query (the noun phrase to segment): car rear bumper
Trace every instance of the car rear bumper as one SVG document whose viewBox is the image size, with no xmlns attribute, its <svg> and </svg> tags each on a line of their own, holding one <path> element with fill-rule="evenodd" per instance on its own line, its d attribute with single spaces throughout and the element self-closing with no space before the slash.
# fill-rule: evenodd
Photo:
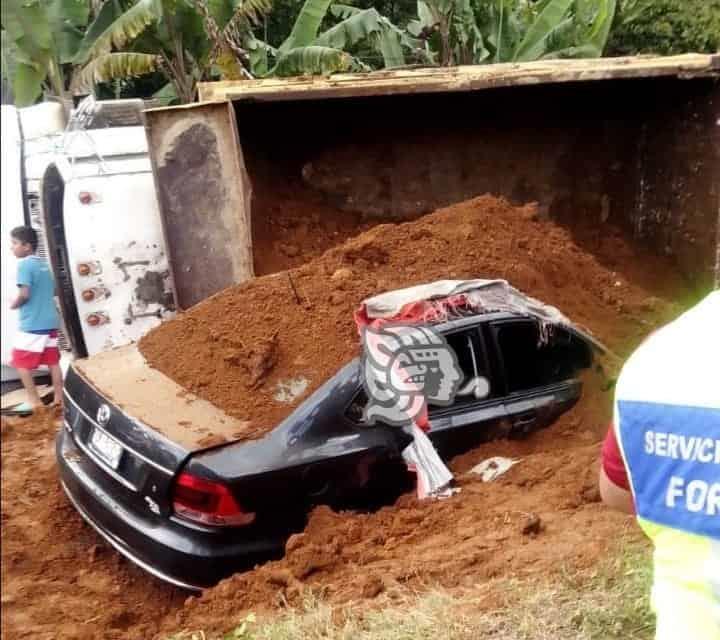
<svg viewBox="0 0 720 640">
<path fill-rule="evenodd" d="M 140 567 L 156 577 L 182 588 L 197 590 L 210 586 L 235 572 L 247 569 L 259 562 L 282 553 L 285 536 L 252 535 L 249 531 L 234 529 L 209 532 L 181 524 L 168 517 L 156 515 L 149 510 L 142 514 L 127 508 L 106 491 L 93 477 L 97 472 L 93 462 L 78 448 L 66 428 L 57 435 L 56 452 L 62 486 L 70 501 L 85 520 L 114 548 Z"/>
</svg>

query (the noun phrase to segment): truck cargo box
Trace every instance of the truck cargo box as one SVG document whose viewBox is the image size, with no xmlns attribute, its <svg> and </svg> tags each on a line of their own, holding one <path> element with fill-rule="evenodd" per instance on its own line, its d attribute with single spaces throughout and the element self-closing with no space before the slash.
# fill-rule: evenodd
<svg viewBox="0 0 720 640">
<path fill-rule="evenodd" d="M 406 219 L 488 192 L 506 197 L 516 205 L 535 200 L 549 217 L 601 234 L 606 221 L 622 224 L 637 242 L 674 257 L 680 270 L 700 293 L 711 285 L 718 271 L 718 210 L 720 163 L 720 55 L 692 55 L 552 61 L 448 68 L 416 69 L 314 78 L 200 83 L 200 104 L 146 111 L 155 178 L 180 308 L 186 308 L 227 286 L 253 276 L 250 228 L 267 217 L 262 195 L 288 186 L 320 195 L 337 210 L 379 221 Z M 179 197 L 191 187 L 196 197 Z"/>
</svg>

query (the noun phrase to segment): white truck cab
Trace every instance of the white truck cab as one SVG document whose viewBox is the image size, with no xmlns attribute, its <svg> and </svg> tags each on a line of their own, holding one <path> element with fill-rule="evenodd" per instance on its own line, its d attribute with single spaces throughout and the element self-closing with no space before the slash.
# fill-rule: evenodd
<svg viewBox="0 0 720 640">
<path fill-rule="evenodd" d="M 78 131 L 68 134 L 61 151 L 47 168 L 41 183 L 41 208 L 49 258 L 56 278 L 65 334 L 75 355 L 83 357 L 136 341 L 150 329 L 174 313 L 175 308 L 145 133 L 142 125 Z"/>
<path fill-rule="evenodd" d="M 63 322 L 60 345 L 68 357 L 84 357 L 138 340 L 144 333 L 175 312 L 174 302 L 159 211 L 139 101 L 95 102 L 80 125 L 66 118 L 62 104 L 49 102 L 24 109 L 3 106 L 2 119 L 2 349 L 3 381 L 15 379 L 17 374 L 8 366 L 17 319 L 7 308 L 16 290 L 15 259 L 9 250 L 9 230 L 26 223 L 40 232 L 39 255 L 48 259 L 56 280 L 57 300 Z"/>
</svg>

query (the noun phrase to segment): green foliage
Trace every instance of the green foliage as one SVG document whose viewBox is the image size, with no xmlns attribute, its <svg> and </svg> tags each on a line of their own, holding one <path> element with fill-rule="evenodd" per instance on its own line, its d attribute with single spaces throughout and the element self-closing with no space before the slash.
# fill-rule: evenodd
<svg viewBox="0 0 720 640">
<path fill-rule="evenodd" d="M 641 53 L 652 53 L 664 55 L 678 54 L 688 52 L 702 52 L 713 53 L 720 50 L 720 0 L 684 0 L 680 3 L 676 0 L 620 0 L 617 18 L 610 37 L 609 50 L 613 55 L 627 55 Z"/>
<path fill-rule="evenodd" d="M 408 30 L 415 36 L 425 40 L 428 53 L 442 65 L 527 61 L 552 57 L 596 57 L 602 55 L 615 13 L 616 0 L 541 0 L 534 2 L 527 0 L 491 0 L 470 6 L 468 0 L 418 0 L 418 19 L 409 23 Z"/>
<path fill-rule="evenodd" d="M 333 73 L 351 70 L 352 62 L 351 56 L 343 51 L 328 47 L 316 45 L 311 45 L 293 48 L 282 53 L 273 70 L 273 74 L 279 76 L 320 75 L 329 75 Z"/>
<path fill-rule="evenodd" d="M 156 22 L 162 15 L 162 8 L 158 0 L 138 0 L 138 2 L 125 11 L 118 14 L 113 11 L 100 12 L 88 31 L 82 47 L 83 55 L 74 61 L 80 64 L 84 63 L 90 58 L 111 53 L 113 48 L 120 49 L 138 36 L 150 25 Z M 116 16 L 99 35 L 95 35 L 108 20 L 110 14 Z"/>
<path fill-rule="evenodd" d="M 107 82 L 114 79 L 136 77 L 155 71 L 159 65 L 159 58 L 155 55 L 142 53 L 122 52 L 114 52 L 100 55 L 94 58 L 81 70 L 76 79 L 76 86 L 80 88 L 91 87 L 98 83 Z"/>
<path fill-rule="evenodd" d="M 306 0 L 299 14 L 287 39 L 280 45 L 279 50 L 281 53 L 299 47 L 310 45 L 316 38 L 319 27 L 325 16 L 332 0 Z"/>
<path fill-rule="evenodd" d="M 475 588 L 452 594 L 439 590 L 418 594 L 395 594 L 401 600 L 367 608 L 351 607 L 340 610 L 316 595 L 308 592 L 300 606 L 291 608 L 272 618 L 256 622 L 252 613 L 230 631 L 224 634 L 198 630 L 186 631 L 170 636 L 166 640 L 473 640 L 488 638 L 500 640 L 652 640 L 655 624 L 649 601 L 652 578 L 651 552 L 647 546 L 620 539 L 613 550 L 591 568 L 580 571 L 569 562 L 548 578 L 526 577 L 521 580 L 508 576 L 482 582 Z M 477 605 L 488 600 L 489 592 L 495 605 L 490 609 Z"/>
<path fill-rule="evenodd" d="M 528 26 L 523 38 L 514 51 L 512 57 L 513 61 L 528 61 L 538 59 L 547 52 L 549 38 L 565 25 L 569 19 L 567 15 L 573 0 L 550 0 L 538 14 L 535 20 Z"/>
<path fill-rule="evenodd" d="M 2 54 L 12 59 L 3 63 L 3 75 L 12 84 L 16 102 L 20 107 L 34 103 L 45 88 L 59 95 L 64 95 L 68 83 L 62 65 L 72 61 L 79 47 L 89 15 L 89 3 L 85 0 L 3 0 L 1 17 L 3 34 Z"/>
<path fill-rule="evenodd" d="M 326 75 L 336 72 L 354 70 L 371 70 L 356 53 L 364 48 L 374 52 L 385 67 L 402 66 L 405 62 L 404 49 L 411 49 L 418 46 L 407 34 L 373 9 L 361 9 L 348 5 L 336 5 L 331 7 L 332 0 L 306 0 L 288 36 L 274 53 L 265 45 L 265 53 L 271 52 L 276 58 L 275 63 L 267 73 L 278 76 L 309 75 Z M 332 18 L 339 20 L 320 33 L 321 25 Z M 262 72 L 257 68 L 252 69 L 259 76 Z"/>
<path fill-rule="evenodd" d="M 75 62 L 84 65 L 74 84 L 74 88 L 87 91 L 97 84 L 117 80 L 124 80 L 157 71 L 164 75 L 167 82 L 162 88 L 156 87 L 156 96 L 164 101 L 190 102 L 195 98 L 196 82 L 212 77 L 213 69 L 212 64 L 217 57 L 216 44 L 206 30 L 205 18 L 212 20 L 217 32 L 231 30 L 234 35 L 252 35 L 251 27 L 270 6 L 270 0 L 211 0 L 201 5 L 208 13 L 204 17 L 193 0 L 137 0 L 123 11 L 119 9 L 116 0 L 107 0 L 87 31 Z"/>
</svg>

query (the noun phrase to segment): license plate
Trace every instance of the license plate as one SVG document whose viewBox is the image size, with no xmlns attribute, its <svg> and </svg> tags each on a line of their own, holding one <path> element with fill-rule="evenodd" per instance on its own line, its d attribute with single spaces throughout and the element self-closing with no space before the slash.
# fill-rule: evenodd
<svg viewBox="0 0 720 640">
<path fill-rule="evenodd" d="M 104 462 L 114 469 L 118 468 L 123 449 L 121 445 L 98 429 L 94 429 L 89 440 L 89 446 L 99 457 Z"/>
</svg>

